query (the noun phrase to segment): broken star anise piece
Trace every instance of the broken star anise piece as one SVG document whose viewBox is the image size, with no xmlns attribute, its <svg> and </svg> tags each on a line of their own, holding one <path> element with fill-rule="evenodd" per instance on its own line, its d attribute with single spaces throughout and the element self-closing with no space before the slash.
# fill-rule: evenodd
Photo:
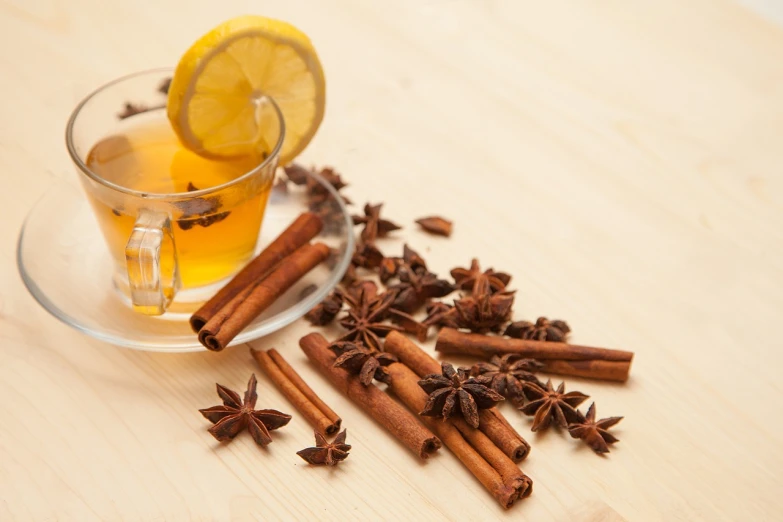
<svg viewBox="0 0 783 522">
<path fill-rule="evenodd" d="M 514 291 L 503 291 L 492 294 L 489 290 L 489 279 L 485 277 L 479 277 L 474 288 L 473 295 L 455 301 L 454 305 L 456 310 L 456 320 L 458 327 L 480 333 L 488 331 L 498 332 L 509 319 L 511 315 L 514 298 Z"/>
<path fill-rule="evenodd" d="M 577 411 L 577 421 L 568 425 L 568 430 L 571 437 L 582 440 L 597 453 L 601 454 L 610 452 L 608 445 L 620 441 L 606 430 L 618 423 L 623 418 L 622 416 L 605 418 L 598 421 L 595 420 L 596 414 L 595 403 L 592 403 L 585 416 L 579 411 Z"/>
<path fill-rule="evenodd" d="M 274 430 L 286 425 L 291 420 L 291 416 L 272 409 L 254 410 L 257 399 L 257 382 L 254 374 L 250 377 L 243 401 L 237 393 L 217 383 L 217 392 L 224 404 L 199 410 L 203 416 L 215 424 L 208 431 L 220 442 L 232 439 L 246 427 L 257 444 L 264 446 L 272 442 L 269 431 Z"/>
<path fill-rule="evenodd" d="M 578 416 L 575 408 L 589 397 L 581 392 L 574 392 L 564 393 L 565 385 L 562 381 L 556 391 L 553 387 L 550 379 L 544 388 L 532 382 L 523 383 L 524 394 L 529 402 L 519 408 L 525 414 L 534 416 L 531 430 L 535 432 L 549 427 L 553 418 L 561 428 L 567 428 L 569 423 L 577 420 Z"/>
<path fill-rule="evenodd" d="M 475 428 L 479 427 L 479 417 L 478 410 L 491 408 L 504 399 L 501 395 L 484 385 L 479 383 L 468 375 L 468 370 L 464 368 L 455 369 L 451 364 L 443 362 L 441 366 L 443 374 L 432 374 L 424 377 L 418 384 L 430 395 L 420 415 L 427 416 L 442 417 L 444 420 L 458 413 L 462 415 L 468 424 Z"/>
<path fill-rule="evenodd" d="M 429 217 L 421 218 L 414 221 L 425 231 L 431 234 L 449 237 L 452 233 L 453 223 L 445 218 L 438 216 L 431 216 Z"/>
<path fill-rule="evenodd" d="M 307 313 L 305 317 L 312 325 L 323 326 L 332 322 L 341 310 L 343 305 L 343 295 L 338 292 L 331 292 L 326 298 Z"/>
<path fill-rule="evenodd" d="M 326 465 L 333 466 L 347 458 L 352 447 L 345 443 L 347 434 L 347 430 L 343 430 L 335 439 L 333 443 L 328 443 L 324 436 L 315 431 L 315 435 L 316 447 L 306 448 L 296 453 L 309 464 L 318 465 Z"/>
<path fill-rule="evenodd" d="M 401 327 L 383 322 L 388 317 L 389 311 L 396 294 L 392 291 L 377 295 L 366 286 L 359 286 L 358 295 L 354 296 L 346 293 L 344 296 L 349 306 L 347 313 L 340 319 L 341 326 L 349 331 L 337 341 L 348 341 L 361 342 L 365 347 L 380 350 L 380 338 L 385 337 L 390 331 L 402 331 Z"/>
<path fill-rule="evenodd" d="M 389 374 L 385 366 L 397 361 L 396 357 L 390 354 L 367 348 L 360 343 L 346 342 L 335 342 L 328 347 L 338 356 L 333 365 L 335 367 L 342 367 L 352 374 L 358 375 L 361 383 L 366 386 L 370 385 L 373 379 L 389 384 Z"/>
<path fill-rule="evenodd" d="M 560 342 L 564 342 L 570 331 L 568 324 L 564 321 L 560 320 L 549 320 L 545 317 L 539 317 L 535 323 L 527 321 L 516 321 L 509 324 L 504 333 L 504 335 L 515 338 L 541 341 Z"/>
<path fill-rule="evenodd" d="M 478 259 L 472 259 L 470 268 L 455 268 L 450 271 L 451 275 L 454 279 L 457 287 L 462 290 L 471 291 L 475 292 L 474 288 L 479 279 L 486 278 L 487 280 L 489 292 L 494 293 L 504 290 L 511 280 L 511 275 L 503 272 L 496 272 L 490 268 L 482 272 L 480 268 Z"/>
<path fill-rule="evenodd" d="M 526 359 L 517 354 L 507 354 L 502 356 L 498 355 L 492 356 L 489 363 L 481 362 L 474 364 L 471 370 L 471 375 L 475 377 L 477 381 L 490 387 L 502 395 L 516 403 L 523 399 L 523 382 L 530 382 L 544 386 L 533 373 L 543 367 L 541 363 L 533 359 Z"/>
</svg>

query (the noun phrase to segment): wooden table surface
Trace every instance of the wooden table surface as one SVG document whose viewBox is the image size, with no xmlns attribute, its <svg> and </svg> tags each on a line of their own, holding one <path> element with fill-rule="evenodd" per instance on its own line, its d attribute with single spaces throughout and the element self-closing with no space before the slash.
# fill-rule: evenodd
<svg viewBox="0 0 783 522">
<path fill-rule="evenodd" d="M 769 520 L 783 517 L 781 387 L 777 378 L 783 364 L 779 327 L 783 311 L 783 30 L 728 0 L 590 1 L 468 0 L 217 2 L 0 1 L 0 282 L 0 520 L 248 520 L 253 519 L 396 520 Z M 221 20 L 252 10 L 290 21 L 312 36 L 328 77 L 327 117 L 302 160 L 335 166 L 352 184 L 346 193 L 357 202 L 384 200 L 388 216 L 406 225 L 403 236 L 441 273 L 478 255 L 483 263 L 515 274 L 516 318 L 555 317 L 570 321 L 574 342 L 636 351 L 631 380 L 625 386 L 568 379 L 569 386 L 593 396 L 600 415 L 626 415 L 615 431 L 621 441 L 605 459 L 561 433 L 531 434 L 529 420 L 506 405 L 503 410 L 534 447 L 521 468 L 535 480 L 534 494 L 505 513 L 448 450 L 423 465 L 327 383 L 306 360 L 295 343 L 309 329 L 304 320 L 253 344 L 278 348 L 343 417 L 353 449 L 350 459 L 336 469 L 308 468 L 294 453 L 311 443 L 311 428 L 298 415 L 264 452 L 245 434 L 226 446 L 215 443 L 197 409 L 215 404 L 214 382 L 240 389 L 257 368 L 244 345 L 223 353 L 159 354 L 121 349 L 86 337 L 52 318 L 28 295 L 16 271 L 15 244 L 24 215 L 53 181 L 75 177 L 62 141 L 65 122 L 75 103 L 96 86 L 131 71 L 172 64 L 195 38 Z M 433 238 L 414 230 L 413 218 L 442 213 L 457 222 L 451 239 Z M 289 403 L 260 375 L 260 405 L 291 411 Z M 400 238 L 383 244 L 392 252 L 402 246 Z"/>
</svg>

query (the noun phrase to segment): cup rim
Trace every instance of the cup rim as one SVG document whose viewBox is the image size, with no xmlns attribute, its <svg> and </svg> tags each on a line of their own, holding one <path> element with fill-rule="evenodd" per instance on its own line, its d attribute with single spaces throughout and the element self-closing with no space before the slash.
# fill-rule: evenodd
<svg viewBox="0 0 783 522">
<path fill-rule="evenodd" d="M 163 200 L 186 196 L 190 198 L 211 194 L 241 183 L 265 168 L 274 161 L 278 160 L 285 137 L 286 130 L 284 117 L 281 110 L 273 97 L 267 96 L 278 117 L 280 125 L 280 131 L 277 142 L 268 157 L 252 169 L 233 179 L 223 184 L 194 191 L 186 192 L 162 193 L 149 193 L 128 188 L 105 179 L 89 168 L 79 156 L 74 145 L 73 132 L 76 121 L 85 105 L 89 103 L 94 97 L 117 84 L 135 77 L 157 73 L 174 73 L 174 67 L 160 67 L 135 72 L 113 79 L 94 90 L 79 102 L 71 114 L 67 123 L 65 135 L 67 150 L 73 162 L 81 172 L 92 180 L 108 188 L 125 194 L 150 200 Z"/>
</svg>

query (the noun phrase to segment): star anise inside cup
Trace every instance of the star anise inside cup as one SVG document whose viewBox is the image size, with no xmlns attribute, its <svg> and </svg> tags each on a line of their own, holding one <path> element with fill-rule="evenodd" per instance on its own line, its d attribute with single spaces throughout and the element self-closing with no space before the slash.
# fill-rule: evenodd
<svg viewBox="0 0 783 522">
<path fill-rule="evenodd" d="M 346 342 L 335 342 L 328 347 L 338 356 L 334 363 L 334 367 L 342 367 L 354 375 L 358 375 L 361 383 L 366 386 L 370 385 L 373 379 L 389 384 L 389 374 L 386 366 L 398 360 L 394 355 L 367 348 L 360 343 Z"/>
<path fill-rule="evenodd" d="M 571 392 L 565 393 L 565 384 L 561 382 L 556 391 L 550 379 L 544 388 L 530 381 L 523 384 L 525 396 L 530 402 L 519 408 L 524 414 L 534 416 L 533 423 L 531 430 L 535 432 L 548 428 L 554 419 L 561 428 L 567 428 L 569 422 L 575 422 L 578 418 L 576 407 L 589 397 L 581 392 Z"/>
<path fill-rule="evenodd" d="M 526 359 L 517 354 L 507 354 L 502 356 L 494 355 L 489 362 L 481 362 L 474 364 L 471 370 L 471 375 L 475 377 L 477 381 L 490 387 L 502 395 L 516 403 L 523 401 L 523 382 L 530 382 L 544 386 L 533 373 L 543 367 L 541 363 L 533 359 Z"/>
<path fill-rule="evenodd" d="M 257 399 L 257 382 L 254 373 L 250 379 L 243 399 L 235 392 L 217 383 L 217 392 L 224 404 L 199 410 L 205 418 L 215 423 L 208 431 L 220 442 L 233 439 L 237 434 L 247 427 L 252 436 L 257 444 L 264 446 L 272 442 L 269 431 L 274 430 L 286 425 L 291 420 L 291 416 L 272 409 L 254 410 Z"/>
<path fill-rule="evenodd" d="M 455 369 L 451 364 L 444 362 L 442 366 L 442 373 L 427 375 L 418 384 L 430 395 L 423 410 L 420 414 L 424 416 L 442 417 L 444 420 L 459 413 L 465 419 L 468 424 L 475 428 L 479 427 L 479 417 L 478 410 L 491 408 L 504 399 L 501 395 L 484 385 L 479 383 L 468 375 L 468 370 L 464 368 Z"/>
</svg>

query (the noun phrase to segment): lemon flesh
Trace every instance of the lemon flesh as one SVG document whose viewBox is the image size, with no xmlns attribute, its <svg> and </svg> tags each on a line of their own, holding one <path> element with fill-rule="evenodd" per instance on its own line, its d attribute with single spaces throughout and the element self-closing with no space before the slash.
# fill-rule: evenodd
<svg viewBox="0 0 783 522">
<path fill-rule="evenodd" d="M 177 66 L 169 89 L 167 111 L 172 127 L 184 145 L 195 152 L 208 157 L 232 157 L 269 153 L 277 141 L 281 129 L 273 106 L 264 100 L 271 96 L 282 112 L 285 125 L 285 137 L 281 150 L 280 162 L 284 165 L 297 156 L 311 140 L 323 118 L 325 102 L 325 80 L 319 59 L 308 37 L 292 25 L 278 20 L 249 15 L 226 21 L 203 36 L 188 49 Z"/>
</svg>

